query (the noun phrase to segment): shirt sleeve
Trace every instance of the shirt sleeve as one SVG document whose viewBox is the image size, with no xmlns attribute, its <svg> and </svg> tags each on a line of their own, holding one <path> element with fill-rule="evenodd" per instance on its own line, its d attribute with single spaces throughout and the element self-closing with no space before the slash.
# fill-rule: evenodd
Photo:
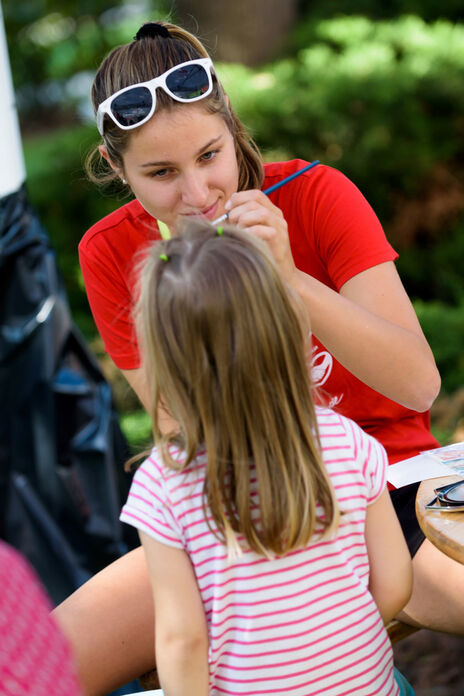
<svg viewBox="0 0 464 696">
<path fill-rule="evenodd" d="M 388 460 L 384 447 L 373 437 L 364 432 L 357 424 L 352 421 L 352 430 L 357 454 L 367 491 L 367 496 L 366 501 L 368 505 L 372 504 L 379 498 L 386 486 L 386 477 Z"/>
<path fill-rule="evenodd" d="M 161 464 L 157 461 L 155 452 L 137 469 L 132 482 L 127 501 L 121 512 L 120 520 L 145 533 L 159 542 L 171 547 L 181 549 L 185 548 L 182 528 L 175 517 L 163 473 Z"/>
<path fill-rule="evenodd" d="M 329 167 L 322 167 L 314 178 L 311 194 L 313 202 L 308 208 L 311 212 L 310 222 L 314 234 L 317 251 L 337 292 L 346 281 L 365 270 L 381 263 L 397 260 L 398 255 L 387 240 L 381 224 L 373 210 L 359 189 L 342 173 Z"/>
<path fill-rule="evenodd" d="M 140 366 L 139 354 L 134 324 L 132 316 L 133 306 L 133 301 L 131 293 L 124 278 L 117 267 L 111 263 L 112 249 L 93 251 L 91 258 L 82 244 L 79 248 L 79 258 L 89 304 L 98 330 L 104 342 L 105 350 L 120 369 L 134 369 Z"/>
</svg>

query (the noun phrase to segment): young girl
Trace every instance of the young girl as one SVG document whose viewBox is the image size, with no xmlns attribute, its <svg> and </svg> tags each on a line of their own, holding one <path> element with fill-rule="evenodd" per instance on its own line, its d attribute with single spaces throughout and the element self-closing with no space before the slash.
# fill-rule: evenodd
<svg viewBox="0 0 464 696">
<path fill-rule="evenodd" d="M 171 241 L 154 245 L 142 273 L 138 331 L 147 373 L 156 447 L 137 471 L 121 519 L 139 528 L 151 580 L 156 616 L 156 661 L 165 696 L 221 694 L 368 695 L 397 695 L 391 647 L 384 625 L 407 603 L 413 583 L 408 550 L 385 487 L 387 457 L 382 446 L 351 421 L 327 409 L 313 406 L 305 354 L 308 327 L 301 304 L 289 294 L 266 247 L 247 234 L 197 221 Z M 181 429 L 162 434 L 158 407 L 161 400 Z"/>
</svg>

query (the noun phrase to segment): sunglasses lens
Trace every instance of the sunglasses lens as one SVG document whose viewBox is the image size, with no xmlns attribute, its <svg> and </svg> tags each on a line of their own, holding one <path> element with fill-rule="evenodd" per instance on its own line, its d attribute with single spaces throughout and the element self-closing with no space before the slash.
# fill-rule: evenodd
<svg viewBox="0 0 464 696">
<path fill-rule="evenodd" d="M 152 105 L 152 96 L 149 90 L 145 87 L 136 87 L 128 90 L 117 97 L 111 102 L 111 110 L 113 115 L 119 124 L 123 126 L 131 126 L 140 123 L 150 112 Z"/>
<path fill-rule="evenodd" d="M 176 97 L 187 100 L 198 98 L 207 92 L 209 88 L 209 77 L 208 73 L 203 66 L 197 65 L 186 65 L 170 73 L 166 79 L 166 84 L 170 92 Z"/>
<path fill-rule="evenodd" d="M 464 485 L 461 481 L 458 484 L 449 488 L 440 498 L 441 499 L 454 504 L 464 504 Z"/>
</svg>

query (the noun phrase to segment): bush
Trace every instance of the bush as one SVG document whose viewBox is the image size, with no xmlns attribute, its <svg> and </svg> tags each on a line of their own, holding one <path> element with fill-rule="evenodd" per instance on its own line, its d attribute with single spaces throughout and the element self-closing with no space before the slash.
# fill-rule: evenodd
<svg viewBox="0 0 464 696">
<path fill-rule="evenodd" d="M 319 2 L 312 0 L 300 0 L 300 9 L 305 18 L 307 23 L 316 19 L 322 19 L 340 15 L 360 14 L 365 15 L 372 19 L 383 19 L 392 18 L 406 14 L 415 14 L 430 22 L 442 18 L 458 21 L 462 20 L 462 0 L 443 0 L 439 3 L 435 0 L 390 0 L 386 2 L 379 0 L 325 0 Z"/>
<path fill-rule="evenodd" d="M 464 220 L 460 220 L 455 226 L 448 225 L 434 230 L 431 234 L 412 245 L 402 251 L 397 264 L 398 270 L 404 282 L 408 294 L 412 297 L 427 301 L 432 301 L 440 298 L 444 302 L 458 308 L 464 306 L 464 278 L 462 264 L 464 257 Z"/>
<path fill-rule="evenodd" d="M 270 157 L 279 156 L 319 159 L 340 169 L 356 182 L 378 214 L 394 244 L 400 248 L 412 243 L 424 232 L 424 220 L 418 220 L 405 239 L 398 225 L 392 225 L 405 203 L 412 199 L 420 200 L 436 188 L 437 171 L 449 173 L 460 192 L 460 201 L 449 210 L 445 207 L 436 222 L 453 222 L 464 206 L 464 89 L 464 26 L 442 21 L 427 26 L 419 17 L 404 17 L 391 21 L 373 22 L 364 17 L 346 17 L 320 22 L 307 28 L 314 38 L 308 48 L 302 48 L 294 58 L 283 59 L 256 71 L 236 65 L 220 66 L 219 70 L 238 113 L 251 127 L 257 142 Z"/>
</svg>

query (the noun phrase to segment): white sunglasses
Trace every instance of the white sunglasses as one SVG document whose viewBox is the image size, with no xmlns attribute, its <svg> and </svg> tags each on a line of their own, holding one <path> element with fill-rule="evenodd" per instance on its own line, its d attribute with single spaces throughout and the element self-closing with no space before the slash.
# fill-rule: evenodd
<svg viewBox="0 0 464 696">
<path fill-rule="evenodd" d="M 156 108 L 156 90 L 159 86 L 171 97 L 178 102 L 187 103 L 198 101 L 209 95 L 213 89 L 212 72 L 214 68 L 211 58 L 204 58 L 184 62 L 173 67 L 161 75 L 146 82 L 138 83 L 122 89 L 109 97 L 99 105 L 96 120 L 99 133 L 103 135 L 104 117 L 106 113 L 120 129 L 127 130 L 138 127 L 150 119 Z"/>
</svg>

